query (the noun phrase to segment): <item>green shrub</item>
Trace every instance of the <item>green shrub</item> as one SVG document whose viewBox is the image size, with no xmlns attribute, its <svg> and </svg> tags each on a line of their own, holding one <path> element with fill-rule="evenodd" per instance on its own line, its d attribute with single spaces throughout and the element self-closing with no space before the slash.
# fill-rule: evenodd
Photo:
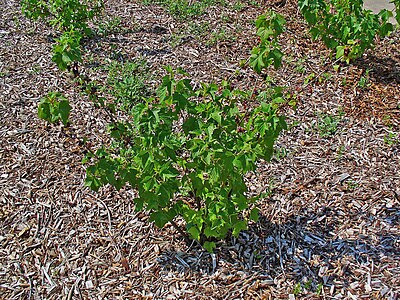
<svg viewBox="0 0 400 300">
<path fill-rule="evenodd" d="M 271 11 L 266 14 L 259 17 L 256 22 L 257 34 L 260 40 L 260 44 L 252 49 L 250 60 L 250 65 L 257 73 L 261 73 L 262 69 L 265 69 L 272 65 L 277 69 L 281 66 L 282 62 L 283 53 L 280 49 L 278 42 L 278 36 L 284 32 L 284 28 L 285 20 L 282 15 L 276 13 Z"/>
<path fill-rule="evenodd" d="M 64 125 L 67 125 L 69 121 L 69 116 L 71 109 L 69 102 L 65 96 L 60 93 L 56 92 L 50 92 L 47 96 L 42 99 L 41 100 L 38 107 L 38 117 L 51 123 L 57 123 L 61 121 Z"/>
<path fill-rule="evenodd" d="M 91 1 L 85 0 L 21 0 L 21 7 L 24 14 L 29 18 L 35 20 L 42 19 L 57 30 L 64 31 L 76 30 L 81 31 L 88 35 L 92 33 L 88 26 L 88 22 L 94 19 L 98 15 L 100 14 L 104 6 L 104 0 L 95 0 Z"/>
<path fill-rule="evenodd" d="M 334 0 L 330 1 L 320 0 L 299 0 L 298 3 L 300 10 L 310 27 L 310 33 L 313 39 L 321 39 L 328 48 L 334 50 L 336 54 L 336 58 L 341 58 L 348 62 L 353 59 L 359 57 L 368 49 L 373 47 L 376 36 L 384 37 L 394 30 L 394 26 L 389 22 L 389 18 L 393 16 L 392 12 L 383 9 L 379 14 L 374 14 L 369 10 L 363 9 L 363 0 Z M 393 0 L 398 12 L 400 6 L 400 0 Z M 400 19 L 399 13 L 396 19 Z"/>
<path fill-rule="evenodd" d="M 50 25 L 61 32 L 61 36 L 57 38 L 53 48 L 53 55 L 52 59 L 61 70 L 69 69 L 72 63 L 81 61 L 81 56 L 80 43 L 83 36 L 90 36 L 92 32 L 87 23 L 100 14 L 104 6 L 103 0 L 92 0 L 94 1 L 81 0 L 21 0 L 21 7 L 24 14 L 29 18 L 36 20 L 41 19 L 45 21 Z"/>
<path fill-rule="evenodd" d="M 150 220 L 160 227 L 170 222 L 178 229 L 175 218 L 182 217 L 186 224 L 186 229 L 190 237 L 202 243 L 207 250 L 212 251 L 215 246 L 214 241 L 225 238 L 230 233 L 236 235 L 242 230 L 247 228 L 247 222 L 249 218 L 256 220 L 259 212 L 254 206 L 257 196 L 249 198 L 244 178 L 247 172 L 255 170 L 257 161 L 261 159 L 270 160 L 273 154 L 273 145 L 281 130 L 287 127 L 283 117 L 277 115 L 275 103 L 262 103 L 253 109 L 243 112 L 239 108 L 240 102 L 246 100 L 249 94 L 239 90 L 232 90 L 226 82 L 219 86 L 212 84 L 203 84 L 201 89 L 194 90 L 188 78 L 176 80 L 173 71 L 169 68 L 169 75 L 165 76 L 157 97 L 146 99 L 144 103 L 136 103 L 132 109 L 132 121 L 120 121 L 111 125 L 109 129 L 113 141 L 110 147 L 102 147 L 93 154 L 89 154 L 86 161 L 92 163 L 87 169 L 86 185 L 95 190 L 106 184 L 110 184 L 118 189 L 127 184 L 138 191 L 138 197 L 134 199 L 137 210 L 146 210 L 150 212 Z"/>
</svg>

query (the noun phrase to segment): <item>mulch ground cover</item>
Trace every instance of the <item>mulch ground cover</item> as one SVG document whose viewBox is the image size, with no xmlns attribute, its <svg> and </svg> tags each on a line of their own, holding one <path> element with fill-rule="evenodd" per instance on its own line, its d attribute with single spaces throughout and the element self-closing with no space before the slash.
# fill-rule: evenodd
<svg viewBox="0 0 400 300">
<path fill-rule="evenodd" d="M 194 82 L 218 82 L 229 79 L 234 87 L 259 92 L 271 85 L 286 86 L 285 91 L 293 96 L 297 108 L 283 107 L 289 127 L 279 138 L 274 159 L 269 163 L 260 163 L 257 171 L 246 176 L 250 192 L 265 190 L 269 195 L 259 203 L 262 218 L 237 237 L 220 242 L 214 254 L 209 254 L 195 244 L 187 245 L 171 225 L 160 229 L 149 223 L 147 214 L 135 211 L 133 200 L 135 192 L 127 188 L 118 192 L 107 186 L 96 193 L 84 186 L 85 169 L 81 162 L 85 150 L 79 142 L 79 137 L 88 137 L 90 146 L 107 143 L 107 115 L 97 110 L 66 73 L 59 71 L 51 60 L 52 41 L 57 34 L 42 23 L 34 23 L 23 17 L 17 0 L 0 0 L 0 299 L 399 299 L 400 290 L 400 30 L 378 42 L 375 49 L 348 65 L 335 61 L 319 41 L 311 41 L 294 1 L 267 2 L 247 1 L 211 6 L 201 15 L 184 20 L 174 17 L 163 6 L 132 1 L 108 0 L 102 21 L 108 32 L 84 41 L 84 64 L 80 65 L 80 72 L 89 78 L 105 84 L 107 79 L 106 65 L 146 59 L 152 77 L 150 84 L 156 85 L 164 71 L 162 66 L 183 67 L 192 77 Z M 287 29 L 281 40 L 285 60 L 282 68 L 260 76 L 243 63 L 248 59 L 250 49 L 258 43 L 253 21 L 267 9 L 274 9 L 287 19 Z M 62 91 L 70 100 L 73 107 L 71 127 L 66 131 L 59 126 L 50 126 L 36 116 L 38 101 L 50 91 Z"/>
</svg>

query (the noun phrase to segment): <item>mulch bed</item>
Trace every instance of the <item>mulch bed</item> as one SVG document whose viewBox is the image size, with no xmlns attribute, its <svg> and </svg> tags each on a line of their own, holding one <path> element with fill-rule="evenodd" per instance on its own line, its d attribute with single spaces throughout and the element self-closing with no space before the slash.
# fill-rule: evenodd
<svg viewBox="0 0 400 300">
<path fill-rule="evenodd" d="M 59 126 L 50 126 L 37 118 L 37 104 L 46 92 L 59 90 L 68 96 L 73 106 L 71 133 L 76 137 L 88 136 L 90 144 L 97 145 L 106 142 L 105 125 L 108 121 L 107 116 L 96 110 L 65 73 L 59 72 L 51 61 L 51 39 L 56 34 L 43 24 L 33 23 L 22 16 L 17 0 L 0 0 L 0 215 L 0 299 L 344 299 L 398 299 L 400 295 L 400 70 L 400 31 L 377 43 L 377 47 L 350 65 L 341 64 L 336 72 L 327 50 L 318 42 L 312 42 L 292 0 L 253 6 L 245 2 L 242 10 L 225 7 L 211 7 L 205 15 L 192 19 L 194 23 L 208 22 L 210 30 L 200 37 L 188 31 L 188 23 L 174 19 L 160 6 L 142 4 L 138 1 L 107 0 L 105 19 L 121 18 L 120 27 L 114 32 L 85 42 L 86 64 L 80 70 L 90 78 L 104 83 L 107 74 L 101 67 L 112 61 L 128 61 L 144 56 L 156 78 L 163 73 L 163 66 L 183 67 L 197 82 L 231 80 L 235 87 L 260 90 L 266 87 L 265 80 L 247 67 L 239 68 L 240 61 L 248 58 L 250 50 L 257 42 L 252 21 L 268 7 L 286 16 L 288 28 L 282 39 L 283 50 L 287 55 L 282 69 L 269 72 L 275 84 L 286 86 L 288 91 L 297 95 L 297 110 L 283 109 L 288 118 L 289 128 L 278 140 L 276 157 L 269 163 L 260 163 L 258 170 L 247 176 L 249 191 L 267 190 L 270 196 L 259 202 L 262 218 L 237 237 L 221 242 L 213 255 L 193 244 L 187 246 L 171 225 L 160 230 L 148 222 L 148 214 L 134 211 L 134 192 L 128 189 L 118 192 L 106 187 L 96 194 L 83 186 L 85 171 L 81 161 L 85 149 Z M 222 28 L 228 38 L 212 39 Z M 336 123 L 328 128 L 325 117 Z"/>
</svg>

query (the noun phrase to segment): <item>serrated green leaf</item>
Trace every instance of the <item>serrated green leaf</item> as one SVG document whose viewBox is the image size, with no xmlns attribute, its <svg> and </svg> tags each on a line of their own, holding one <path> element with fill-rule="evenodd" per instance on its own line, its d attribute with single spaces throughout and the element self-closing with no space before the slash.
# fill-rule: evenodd
<svg viewBox="0 0 400 300">
<path fill-rule="evenodd" d="M 68 100 L 64 100 L 60 101 L 58 108 L 61 119 L 64 125 L 67 125 L 68 122 L 71 109 L 71 107 Z"/>
<path fill-rule="evenodd" d="M 259 219 L 259 209 L 257 208 L 253 208 L 250 213 L 250 219 L 255 222 L 257 222 Z"/>
<path fill-rule="evenodd" d="M 203 244 L 204 249 L 206 249 L 209 253 L 213 253 L 214 250 L 216 246 L 215 242 L 211 242 L 207 241 Z"/>
<path fill-rule="evenodd" d="M 157 227 L 162 228 L 169 222 L 173 219 L 170 218 L 170 215 L 166 212 L 162 210 L 163 211 L 156 211 L 151 213 L 150 216 L 149 221 L 154 222 Z"/>
<path fill-rule="evenodd" d="M 200 232 L 197 228 L 196 226 L 191 226 L 188 230 L 189 233 L 192 238 L 198 241 L 199 239 L 200 241 Z"/>
</svg>

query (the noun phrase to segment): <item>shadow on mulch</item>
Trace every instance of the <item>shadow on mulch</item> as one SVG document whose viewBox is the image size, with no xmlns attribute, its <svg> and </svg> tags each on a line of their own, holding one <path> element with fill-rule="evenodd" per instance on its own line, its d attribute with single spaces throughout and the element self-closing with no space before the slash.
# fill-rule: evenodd
<svg viewBox="0 0 400 300">
<path fill-rule="evenodd" d="M 325 210 L 317 213 L 304 210 L 293 216 L 284 224 L 272 224 L 267 218 L 262 216 L 258 222 L 242 233 L 237 238 L 231 237 L 223 245 L 219 243 L 214 257 L 197 245 L 182 251 L 163 251 L 157 259 L 161 267 L 167 270 L 186 272 L 213 273 L 218 270 L 223 271 L 221 266 L 225 263 L 231 264 L 236 270 L 268 277 L 272 279 L 280 275 L 285 274 L 298 282 L 304 278 L 311 279 L 315 289 L 318 283 L 331 284 L 335 280 L 343 281 L 348 276 L 352 276 L 351 265 L 365 264 L 374 261 L 380 261 L 387 258 L 400 259 L 399 235 L 379 234 L 373 237 L 353 232 L 355 239 L 345 239 L 334 235 L 334 229 L 340 225 L 337 219 L 338 213 L 332 209 L 326 208 Z M 400 207 L 394 207 L 386 212 L 385 217 L 378 217 L 365 213 L 360 212 L 360 224 L 361 218 L 365 220 L 385 222 L 391 226 L 400 224 Z"/>
<path fill-rule="evenodd" d="M 390 57 L 381 58 L 371 54 L 364 58 L 360 58 L 353 62 L 354 65 L 364 70 L 371 70 L 369 76 L 379 83 L 386 84 L 395 83 L 400 84 L 400 67 L 399 60 L 396 60 Z"/>
</svg>

